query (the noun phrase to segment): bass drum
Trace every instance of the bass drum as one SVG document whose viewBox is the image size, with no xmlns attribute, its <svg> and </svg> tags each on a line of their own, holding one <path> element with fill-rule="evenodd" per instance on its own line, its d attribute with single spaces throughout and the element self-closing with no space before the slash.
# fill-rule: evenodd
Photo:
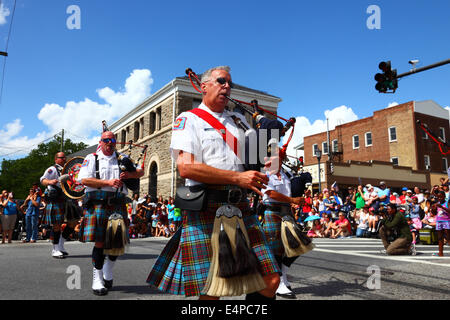
<svg viewBox="0 0 450 320">
<path fill-rule="evenodd" d="M 297 176 L 291 179 L 291 196 L 294 197 L 302 197 L 304 194 L 306 190 L 306 184 L 312 182 L 312 177 L 310 173 L 308 172 L 304 172 Z"/>
<path fill-rule="evenodd" d="M 78 174 L 84 161 L 84 157 L 75 157 L 66 162 L 66 163 L 60 175 L 68 175 L 68 179 L 63 182 L 61 182 L 61 186 L 63 191 L 65 195 L 72 199 L 79 199 L 83 197 L 85 193 L 85 187 L 82 183 L 77 182 Z"/>
</svg>

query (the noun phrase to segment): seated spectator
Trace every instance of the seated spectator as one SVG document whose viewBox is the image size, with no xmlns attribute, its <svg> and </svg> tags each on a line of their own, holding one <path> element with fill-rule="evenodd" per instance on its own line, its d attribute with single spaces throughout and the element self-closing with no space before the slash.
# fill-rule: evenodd
<svg viewBox="0 0 450 320">
<path fill-rule="evenodd" d="M 338 220 L 334 221 L 336 222 L 334 223 L 337 228 L 336 230 L 336 234 L 332 238 L 342 237 L 346 237 L 352 235 L 350 223 L 345 217 L 343 213 L 344 212 L 339 212 L 338 216 Z"/>
<path fill-rule="evenodd" d="M 356 237 L 364 237 L 369 227 L 369 206 L 367 205 L 366 204 L 363 208 L 363 210 L 359 215 L 358 223 L 356 231 Z"/>
<path fill-rule="evenodd" d="M 323 227 L 323 235 L 328 238 L 332 236 L 333 235 L 334 237 L 333 227 L 335 227 L 330 214 L 324 214 L 322 220 L 321 220 Z"/>
<path fill-rule="evenodd" d="M 429 211 L 425 216 L 423 220 L 422 218 L 422 223 L 423 229 L 435 229 L 436 225 L 436 216 L 433 210 L 429 210 Z"/>
<path fill-rule="evenodd" d="M 323 227 L 321 223 L 320 224 L 320 219 L 316 219 L 315 221 L 314 219 L 313 225 L 309 231 L 308 230 L 307 236 L 313 238 L 323 238 L 324 236 Z"/>
<path fill-rule="evenodd" d="M 399 212 L 394 204 L 388 204 L 386 212 L 383 210 L 381 214 L 383 218 L 382 222 L 382 226 L 380 227 L 379 234 L 385 248 L 382 252 L 383 254 L 392 255 L 404 255 L 408 254 L 411 246 L 412 239 L 412 235 L 407 221 L 404 215 L 400 212 Z M 389 234 L 393 233 L 394 231 L 398 234 L 398 238 L 391 242 L 388 239 Z"/>
<path fill-rule="evenodd" d="M 375 209 L 372 207 L 369 208 L 368 227 L 369 227 L 368 231 L 372 233 L 375 233 L 379 219 L 378 215 L 375 214 Z"/>
<path fill-rule="evenodd" d="M 366 204 L 372 207 L 375 207 L 379 198 L 378 199 L 378 194 L 374 189 L 374 188 L 371 184 L 367 184 L 366 187 L 366 193 L 365 191 L 364 196 L 365 204 Z"/>
</svg>

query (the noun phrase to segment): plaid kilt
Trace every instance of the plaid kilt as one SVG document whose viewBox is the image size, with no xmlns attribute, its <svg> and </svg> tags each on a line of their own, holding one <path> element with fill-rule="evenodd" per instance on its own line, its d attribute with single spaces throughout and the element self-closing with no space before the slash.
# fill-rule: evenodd
<svg viewBox="0 0 450 320">
<path fill-rule="evenodd" d="M 60 225 L 64 223 L 64 202 L 62 201 L 58 201 L 56 202 L 49 202 L 46 206 L 45 212 L 44 224 L 51 225 L 59 224 Z"/>
<path fill-rule="evenodd" d="M 159 290 L 173 294 L 189 296 L 199 296 L 205 286 L 210 266 L 210 260 L 212 256 L 210 245 L 216 210 L 227 203 L 213 203 L 209 202 L 207 210 L 203 212 L 183 211 L 182 226 L 171 239 L 161 253 L 147 278 L 147 283 L 156 286 Z M 252 248 L 259 260 L 262 276 L 274 273 L 281 273 L 272 253 L 266 242 L 264 234 L 256 215 L 252 215 L 247 201 L 235 205 L 243 212 L 243 220 L 246 227 Z"/>
<path fill-rule="evenodd" d="M 83 222 L 80 233 L 80 242 L 104 242 L 105 240 L 106 229 L 109 216 L 114 213 L 118 213 L 122 215 L 125 222 L 126 226 L 129 226 L 129 221 L 125 203 L 118 205 L 109 205 L 96 203 L 96 204 L 86 206 L 84 210 L 84 217 Z M 107 193 L 100 191 L 95 192 L 96 197 L 100 198 Z M 121 198 L 123 196 L 119 194 Z M 92 199 L 96 199 L 93 196 Z"/>
<path fill-rule="evenodd" d="M 264 213 L 264 222 L 262 226 L 268 244 L 270 248 L 275 256 L 282 256 L 284 252 L 283 244 L 281 238 L 281 222 L 282 220 L 278 214 L 278 212 L 267 210 Z"/>
</svg>

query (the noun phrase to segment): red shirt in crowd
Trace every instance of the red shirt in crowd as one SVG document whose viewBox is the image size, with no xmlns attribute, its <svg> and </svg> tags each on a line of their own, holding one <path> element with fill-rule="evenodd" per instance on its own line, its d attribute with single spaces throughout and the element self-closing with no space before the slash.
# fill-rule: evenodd
<svg viewBox="0 0 450 320">
<path fill-rule="evenodd" d="M 312 198 L 311 196 L 307 196 L 306 198 L 305 196 L 305 200 L 302 210 L 303 213 L 307 213 L 311 212 L 312 208 Z"/>
</svg>

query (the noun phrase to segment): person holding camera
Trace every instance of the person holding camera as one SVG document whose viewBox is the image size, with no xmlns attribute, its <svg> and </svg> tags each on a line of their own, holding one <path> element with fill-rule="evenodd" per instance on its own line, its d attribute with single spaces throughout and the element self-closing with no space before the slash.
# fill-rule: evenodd
<svg viewBox="0 0 450 320">
<path fill-rule="evenodd" d="M 382 241 L 385 248 L 382 252 L 383 254 L 392 255 L 404 255 L 408 254 L 411 246 L 412 240 L 412 236 L 409 225 L 404 215 L 399 211 L 397 211 L 396 205 L 390 203 L 385 207 L 388 209 L 379 210 L 384 220 L 381 220 L 382 225 L 379 230 L 379 235 Z M 389 242 L 388 237 L 392 232 L 396 232 L 399 237 L 392 242 Z"/>
<path fill-rule="evenodd" d="M 35 185 L 29 190 L 29 194 L 25 200 L 21 207 L 22 211 L 26 207 L 26 213 L 25 217 L 26 225 L 26 239 L 22 242 L 26 243 L 30 242 L 35 243 L 38 237 L 38 232 L 39 210 L 41 201 L 41 197 L 39 188 Z"/>
<path fill-rule="evenodd" d="M 7 238 L 9 244 L 12 242 L 12 235 L 17 217 L 18 210 L 17 205 L 13 197 L 13 193 L 11 192 L 8 194 L 6 190 L 4 190 L 2 196 L 3 196 L 1 205 L 3 206 L 3 212 L 1 215 L 1 219 L 3 230 L 2 243 L 6 243 L 5 242 Z"/>
</svg>

